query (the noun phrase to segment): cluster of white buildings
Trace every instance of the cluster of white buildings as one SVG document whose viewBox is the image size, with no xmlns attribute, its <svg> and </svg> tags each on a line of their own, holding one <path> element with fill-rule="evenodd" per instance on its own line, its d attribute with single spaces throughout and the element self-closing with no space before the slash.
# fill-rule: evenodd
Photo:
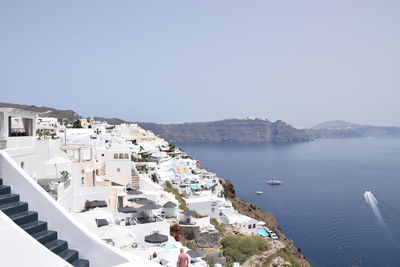
<svg viewBox="0 0 400 267">
<path fill-rule="evenodd" d="M 61 225 L 59 231 L 76 232 L 73 237 L 66 234 L 66 238 L 72 239 L 85 257 L 93 261 L 94 256 L 85 252 L 84 245 L 109 252 L 109 257 L 104 256 L 103 263 L 95 266 L 175 266 L 182 244 L 170 235 L 170 226 L 174 224 L 197 226 L 205 233 L 216 231 L 209 219 L 213 218 L 237 231 L 248 234 L 256 234 L 262 223 L 237 212 L 223 194 L 223 188 L 217 176 L 199 167 L 198 162 L 173 145 L 134 124 L 111 125 L 86 118 L 80 120 L 80 128 L 71 128 L 63 126 L 54 118 L 40 118 L 34 113 L 16 109 L 0 108 L 0 174 L 10 185 L 20 188 L 17 179 L 29 179 L 30 189 L 24 189 L 28 201 L 34 203 L 33 207 L 48 215 L 50 224 L 52 220 L 50 213 L 55 210 L 62 215 L 58 220 Z M 184 213 L 175 195 L 165 190 L 167 184 L 180 193 L 190 210 Z M 191 266 L 206 266 L 205 261 L 200 258 L 191 258 Z M 10 168 L 14 168 L 12 177 L 7 178 Z M 87 236 L 82 239 L 76 235 Z M 47 196 L 42 196 L 45 189 Z M 48 203 L 39 208 L 43 202 Z"/>
</svg>

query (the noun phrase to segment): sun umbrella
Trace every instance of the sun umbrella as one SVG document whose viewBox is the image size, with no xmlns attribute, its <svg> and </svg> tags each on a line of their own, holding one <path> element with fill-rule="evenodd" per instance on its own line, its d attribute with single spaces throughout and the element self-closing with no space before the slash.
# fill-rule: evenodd
<svg viewBox="0 0 400 267">
<path fill-rule="evenodd" d="M 168 236 L 157 233 L 152 234 L 147 236 L 145 236 L 145 241 L 149 243 L 160 243 L 167 242 L 168 240 Z"/>
<path fill-rule="evenodd" d="M 165 208 L 173 208 L 177 207 L 177 204 L 173 203 L 175 202 L 170 201 L 166 202 L 163 206 Z"/>
<path fill-rule="evenodd" d="M 151 203 L 147 204 L 142 207 L 141 208 L 141 209 L 148 210 L 153 210 L 161 208 L 161 206 L 155 203 Z"/>
<path fill-rule="evenodd" d="M 118 208 L 118 212 L 125 213 L 136 213 L 137 211 L 137 209 L 133 207 L 125 206 L 127 207 L 122 207 Z"/>
<path fill-rule="evenodd" d="M 152 203 L 156 203 L 152 200 L 148 199 L 139 199 L 141 200 L 137 200 L 136 203 L 142 205 L 146 205 Z"/>
</svg>

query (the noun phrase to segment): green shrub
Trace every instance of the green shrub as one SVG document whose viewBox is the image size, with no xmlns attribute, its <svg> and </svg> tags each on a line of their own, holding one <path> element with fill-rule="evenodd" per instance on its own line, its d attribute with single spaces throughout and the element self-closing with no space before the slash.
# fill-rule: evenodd
<svg viewBox="0 0 400 267">
<path fill-rule="evenodd" d="M 209 267 L 214 267 L 215 263 L 215 261 L 214 257 L 207 255 L 205 258 L 205 260 Z"/>
<path fill-rule="evenodd" d="M 290 252 L 287 248 L 284 248 L 284 249 L 280 251 L 278 255 L 291 264 L 290 266 L 297 267 L 301 267 L 301 265 L 297 260 Z"/>
<path fill-rule="evenodd" d="M 154 183 L 158 183 L 158 179 L 156 174 L 154 173 L 152 174 L 151 175 L 151 179 Z"/>
<path fill-rule="evenodd" d="M 168 181 L 166 181 L 166 188 L 164 190 L 171 193 L 175 195 L 175 197 L 179 202 L 180 203 L 179 208 L 185 211 L 189 209 L 188 208 L 186 202 L 180 194 L 178 190 L 179 189 L 174 188 L 170 182 Z"/>
<path fill-rule="evenodd" d="M 252 256 L 260 254 L 268 249 L 268 244 L 265 238 L 257 236 L 234 235 L 230 235 L 223 238 L 221 242 L 223 249 L 223 253 L 226 258 L 231 261 L 242 263 Z"/>
<path fill-rule="evenodd" d="M 216 229 L 221 234 L 219 235 L 224 235 L 226 231 L 225 225 L 223 223 L 219 223 L 216 218 L 212 218 L 211 217 L 210 222 Z"/>
</svg>

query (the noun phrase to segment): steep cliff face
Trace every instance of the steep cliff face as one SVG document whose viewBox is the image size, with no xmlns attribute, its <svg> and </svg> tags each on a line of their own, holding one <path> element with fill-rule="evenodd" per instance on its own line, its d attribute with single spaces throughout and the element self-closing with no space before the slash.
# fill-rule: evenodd
<svg viewBox="0 0 400 267">
<path fill-rule="evenodd" d="M 304 130 L 308 135 L 312 136 L 312 138 L 342 138 L 365 137 L 373 137 L 396 136 L 400 136 L 400 127 L 385 127 L 381 126 L 361 125 L 356 124 L 344 121 L 330 121 L 318 124 L 310 129 Z"/>
<path fill-rule="evenodd" d="M 223 180 L 224 192 L 225 196 L 231 201 L 233 205 L 240 213 L 248 216 L 257 220 L 266 222 L 267 226 L 275 230 L 279 234 L 280 238 L 284 245 L 284 247 L 276 250 L 273 254 L 269 255 L 265 255 L 253 256 L 251 260 L 252 264 L 247 266 L 281 266 L 272 264 L 273 260 L 278 257 L 285 255 L 289 258 L 293 260 L 294 264 L 288 266 L 294 266 L 309 267 L 311 266 L 305 258 L 305 257 L 301 250 L 295 247 L 292 240 L 287 238 L 273 215 L 261 209 L 257 206 L 242 200 L 236 196 L 234 187 L 232 183 L 228 180 Z M 282 266 L 287 266 L 283 264 Z"/>
<path fill-rule="evenodd" d="M 219 121 L 196 123 L 170 124 L 138 123 L 139 126 L 154 133 L 172 143 L 199 142 L 253 142 L 284 143 L 308 141 L 310 136 L 303 131 L 300 131 L 282 121 L 271 122 L 267 120 L 257 119 L 231 119 Z"/>
</svg>

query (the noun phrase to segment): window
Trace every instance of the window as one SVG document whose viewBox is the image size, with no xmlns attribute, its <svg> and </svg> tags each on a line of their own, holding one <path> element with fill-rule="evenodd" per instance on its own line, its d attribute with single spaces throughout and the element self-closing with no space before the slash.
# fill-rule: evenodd
<svg viewBox="0 0 400 267">
<path fill-rule="evenodd" d="M 119 155 L 119 159 L 123 159 L 123 154 L 121 152 Z"/>
<path fill-rule="evenodd" d="M 84 177 L 81 178 L 81 183 L 84 184 Z"/>
<path fill-rule="evenodd" d="M 21 162 L 20 165 L 23 170 L 24 168 L 24 162 Z"/>
<path fill-rule="evenodd" d="M 118 154 L 116 152 L 114 155 L 114 159 L 118 159 Z"/>
<path fill-rule="evenodd" d="M 251 225 L 248 225 L 248 229 L 251 229 Z"/>
<path fill-rule="evenodd" d="M 120 168 L 117 168 L 117 172 L 120 172 Z"/>
<path fill-rule="evenodd" d="M 129 159 L 129 156 L 126 152 L 124 155 L 124 159 Z"/>
<path fill-rule="evenodd" d="M 33 134 L 33 119 L 24 118 L 20 117 L 14 117 L 10 116 L 9 115 L 8 120 L 9 137 L 26 136 L 32 136 Z"/>
<path fill-rule="evenodd" d="M 256 228 L 256 224 L 253 224 L 253 228 Z"/>
<path fill-rule="evenodd" d="M 106 154 L 101 154 L 102 157 L 106 156 L 104 155 Z"/>
</svg>

